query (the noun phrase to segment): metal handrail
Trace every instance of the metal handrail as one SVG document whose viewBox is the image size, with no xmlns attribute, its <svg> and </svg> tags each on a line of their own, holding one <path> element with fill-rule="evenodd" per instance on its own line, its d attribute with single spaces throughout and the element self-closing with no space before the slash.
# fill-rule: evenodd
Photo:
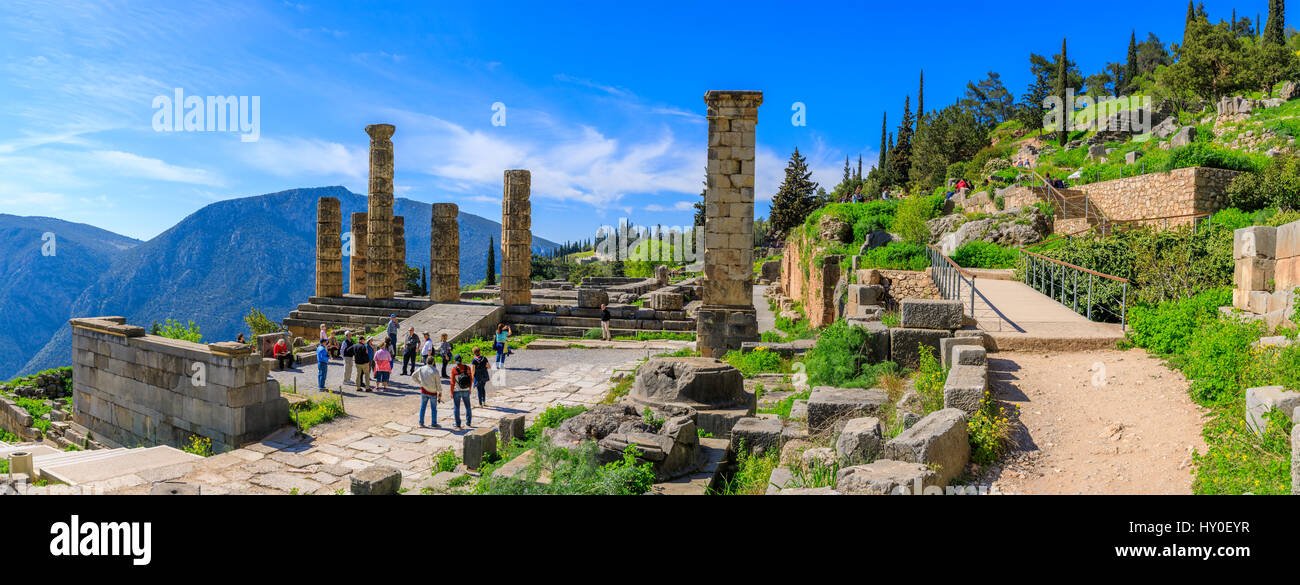
<svg viewBox="0 0 1300 585">
<path fill-rule="evenodd" d="M 941 295 L 946 299 L 954 299 L 960 301 L 961 288 L 962 282 L 970 285 L 970 314 L 973 318 L 975 314 L 975 299 L 976 293 L 975 274 L 961 267 L 938 248 L 930 244 L 926 244 L 927 251 L 931 264 L 931 277 Z"/>
<path fill-rule="evenodd" d="M 1102 273 L 1022 249 L 1020 251 L 1025 266 L 1024 275 L 1025 284 L 1066 306 L 1070 306 L 1074 312 L 1079 313 L 1079 273 L 1087 274 L 1087 284 L 1085 302 L 1085 315 L 1089 320 L 1093 320 L 1093 301 L 1094 279 L 1099 277 L 1120 283 L 1122 290 L 1120 312 L 1121 330 L 1126 332 L 1127 302 L 1127 290 L 1130 283 L 1129 279 Z M 1072 274 L 1071 283 L 1067 284 L 1067 273 Z M 1071 302 L 1066 302 L 1067 292 L 1071 298 Z"/>
</svg>

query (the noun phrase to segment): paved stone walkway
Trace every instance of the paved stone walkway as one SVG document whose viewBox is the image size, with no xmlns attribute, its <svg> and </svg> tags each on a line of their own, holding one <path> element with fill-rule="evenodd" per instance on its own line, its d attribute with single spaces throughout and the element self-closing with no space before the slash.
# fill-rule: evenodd
<svg viewBox="0 0 1300 585">
<path fill-rule="evenodd" d="M 975 297 L 974 316 L 980 329 L 988 333 L 996 344 L 998 350 L 1058 350 L 1097 349 L 1111 346 L 1125 336 L 1119 324 L 1090 321 L 1084 316 L 1019 281 L 976 278 L 976 288 L 979 294 Z M 970 314 L 970 289 L 963 282 L 959 299 Z"/>
<path fill-rule="evenodd" d="M 757 317 L 758 329 L 760 333 L 768 331 L 776 331 L 776 314 L 770 309 L 768 301 L 764 294 L 769 286 L 766 285 L 754 285 L 752 294 L 753 304 L 757 313 Z"/>
<path fill-rule="evenodd" d="M 450 449 L 460 454 L 463 436 L 470 429 L 453 430 L 449 399 L 440 405 L 438 419 L 443 428 L 423 428 L 418 425 L 418 390 L 407 383 L 408 377 L 397 375 L 403 381 L 387 392 L 359 393 L 346 386 L 343 392 L 347 416 L 313 428 L 307 437 L 288 427 L 255 444 L 193 463 L 155 471 L 150 481 L 175 480 L 199 484 L 203 494 L 329 494 L 348 491 L 350 473 L 378 463 L 398 468 L 412 483 L 429 477 L 435 453 Z M 486 408 L 479 408 L 472 392 L 473 420 L 475 427 L 495 427 L 502 415 L 522 413 L 530 425 L 536 415 L 552 405 L 597 404 L 603 400 L 611 387 L 610 378 L 617 370 L 635 370 L 646 350 L 558 350 L 519 351 L 509 359 L 504 373 L 511 385 L 497 386 L 502 372 L 494 370 L 494 383 L 490 383 Z M 148 493 L 149 482 L 121 482 L 114 486 L 104 486 L 109 493 Z M 315 368 L 308 371 L 278 373 L 311 379 L 309 394 L 314 394 Z M 341 367 L 330 367 L 330 379 L 341 378 Z"/>
</svg>

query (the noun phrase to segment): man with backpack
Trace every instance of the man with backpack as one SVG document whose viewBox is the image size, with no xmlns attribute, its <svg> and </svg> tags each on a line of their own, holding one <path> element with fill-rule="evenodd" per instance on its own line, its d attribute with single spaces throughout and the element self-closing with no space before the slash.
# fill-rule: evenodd
<svg viewBox="0 0 1300 585">
<path fill-rule="evenodd" d="M 371 356 L 369 349 L 369 342 L 363 339 L 349 346 L 347 350 L 348 354 L 352 356 L 357 372 L 356 385 L 360 391 L 369 391 L 369 379 L 368 374 Z"/>
<path fill-rule="evenodd" d="M 473 376 L 471 368 L 463 364 L 461 356 L 457 354 L 454 359 L 456 365 L 452 368 L 451 375 L 452 396 L 455 430 L 463 429 L 460 422 L 460 407 L 463 402 L 466 415 L 466 427 L 472 428 L 472 412 L 469 394 L 473 383 Z"/>
<path fill-rule="evenodd" d="M 431 425 L 434 429 L 440 427 L 437 421 L 437 404 L 441 399 L 441 377 L 434 365 L 434 360 L 431 356 L 425 359 L 424 365 L 415 370 L 412 375 L 413 380 L 421 387 L 421 402 L 419 412 L 419 424 L 423 429 L 426 406 L 431 407 Z"/>
<path fill-rule="evenodd" d="M 473 370 L 473 381 L 474 385 L 477 390 L 479 406 L 484 408 L 486 393 L 485 387 L 489 379 L 488 369 L 490 368 L 489 363 L 486 357 L 481 355 L 480 349 L 476 346 L 473 350 L 473 357 L 471 361 L 471 365 Z"/>
</svg>

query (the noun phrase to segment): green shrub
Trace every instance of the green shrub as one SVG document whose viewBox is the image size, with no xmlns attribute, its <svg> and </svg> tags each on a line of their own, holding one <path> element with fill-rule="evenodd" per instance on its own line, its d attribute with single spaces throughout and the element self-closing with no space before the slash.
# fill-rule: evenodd
<svg viewBox="0 0 1300 585">
<path fill-rule="evenodd" d="M 921 271 L 929 267 L 930 261 L 924 244 L 920 243 L 901 241 L 894 241 L 885 246 L 873 249 L 859 258 L 859 265 L 864 268 L 877 268 L 891 270 L 902 270 Z"/>
<path fill-rule="evenodd" d="M 1129 314 L 1129 339 L 1136 345 L 1163 357 L 1167 357 L 1185 352 L 1196 329 L 1202 321 L 1216 319 L 1219 315 L 1219 307 L 1232 304 L 1232 289 L 1224 287 L 1207 291 L 1187 299 L 1165 302 L 1158 305 L 1140 304 L 1133 307 Z"/>
<path fill-rule="evenodd" d="M 985 268 L 992 269 L 1015 268 L 1020 255 L 1016 249 L 1006 248 L 993 243 L 981 241 L 973 241 L 955 249 L 950 258 L 964 268 Z"/>
<path fill-rule="evenodd" d="M 1204 454 L 1193 453 L 1196 475 L 1192 485 L 1194 494 L 1218 495 L 1250 493 L 1260 495 L 1285 495 L 1291 493 L 1291 469 L 1289 436 L 1293 423 L 1277 410 L 1266 414 L 1267 425 L 1259 436 L 1248 425 L 1244 416 L 1244 407 L 1221 409 L 1212 421 L 1205 426 L 1204 431 L 1208 448 Z"/>
<path fill-rule="evenodd" d="M 971 447 L 971 460 L 975 463 L 983 465 L 995 462 L 1010 449 L 1013 440 L 1011 418 L 1006 406 L 1000 406 L 990 391 L 986 391 L 978 410 L 972 414 L 968 422 L 968 436 Z"/>
<path fill-rule="evenodd" d="M 184 452 L 205 457 L 209 457 L 213 455 L 213 451 L 210 438 L 195 434 L 191 434 L 181 447 Z"/>
<path fill-rule="evenodd" d="M 173 339 L 189 341 L 196 343 L 201 343 L 202 337 L 198 327 L 192 320 L 185 324 L 175 320 L 168 318 L 165 323 L 160 325 L 155 322 L 151 333 L 157 335 Z"/>
<path fill-rule="evenodd" d="M 436 474 L 440 472 L 447 472 L 454 471 L 461 461 L 452 449 L 441 451 L 433 456 L 433 462 L 431 474 Z"/>
<path fill-rule="evenodd" d="M 752 377 L 760 373 L 779 373 L 789 369 L 780 355 L 763 347 L 759 347 L 747 353 L 743 353 L 739 351 L 730 351 L 723 357 L 723 361 L 739 369 L 744 377 Z"/>
<path fill-rule="evenodd" d="M 334 395 L 324 395 L 300 404 L 295 410 L 295 419 L 300 430 L 305 432 L 314 426 L 325 423 L 345 414 L 342 398 Z"/>
<path fill-rule="evenodd" d="M 897 371 L 897 366 L 892 362 L 872 364 L 868 361 L 872 334 L 863 328 L 848 325 L 844 320 L 837 320 L 823 329 L 814 347 L 807 354 L 804 361 L 810 384 L 843 387 L 872 387 L 883 373 Z"/>
<path fill-rule="evenodd" d="M 731 477 L 725 478 L 720 491 L 710 493 L 725 495 L 760 495 L 765 493 L 769 484 L 772 471 L 780 464 L 779 452 L 774 448 L 760 454 L 744 449 L 743 441 L 738 450 L 737 461 L 737 470 Z"/>
<path fill-rule="evenodd" d="M 919 344 L 919 366 L 913 375 L 913 379 L 916 390 L 921 399 L 926 414 L 943 409 L 944 401 L 943 392 L 948 371 L 943 368 L 933 349 L 928 347 L 923 344 Z"/>
</svg>

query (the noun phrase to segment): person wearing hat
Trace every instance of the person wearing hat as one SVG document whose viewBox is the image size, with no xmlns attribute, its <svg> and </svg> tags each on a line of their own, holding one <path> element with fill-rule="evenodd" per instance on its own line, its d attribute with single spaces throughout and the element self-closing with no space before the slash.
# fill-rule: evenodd
<svg viewBox="0 0 1300 585">
<path fill-rule="evenodd" d="M 396 313 L 390 315 L 390 320 L 387 325 L 388 348 L 395 350 L 398 346 L 398 335 L 399 327 Z"/>
<path fill-rule="evenodd" d="M 460 421 L 460 407 L 463 402 L 465 412 L 466 427 L 472 428 L 472 414 L 470 398 L 470 391 L 473 385 L 473 373 L 470 367 L 462 363 L 461 355 L 456 355 L 454 359 L 455 365 L 452 369 L 451 376 L 452 399 L 455 427 L 459 431 L 462 427 Z"/>
</svg>

